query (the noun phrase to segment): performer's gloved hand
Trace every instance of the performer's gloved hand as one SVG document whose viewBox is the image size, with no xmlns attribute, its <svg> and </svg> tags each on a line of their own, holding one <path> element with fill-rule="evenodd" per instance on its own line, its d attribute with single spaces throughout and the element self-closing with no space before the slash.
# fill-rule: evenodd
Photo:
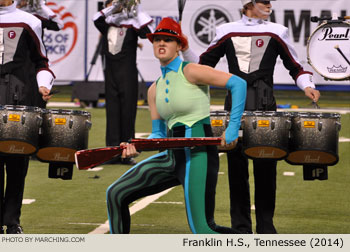
<svg viewBox="0 0 350 252">
<path fill-rule="evenodd" d="M 160 119 L 156 119 L 158 120 L 152 120 L 152 132 L 147 139 L 160 138 L 166 138 L 167 136 L 167 127 L 165 121 Z"/>
<path fill-rule="evenodd" d="M 226 84 L 226 88 L 231 92 L 232 101 L 232 105 L 230 113 L 230 118 L 228 126 L 224 133 L 225 134 L 224 138 L 227 145 L 238 139 L 238 134 L 240 126 L 241 121 L 241 117 L 243 113 L 245 105 L 247 85 L 247 82 L 243 79 L 237 76 L 233 75 Z"/>
</svg>

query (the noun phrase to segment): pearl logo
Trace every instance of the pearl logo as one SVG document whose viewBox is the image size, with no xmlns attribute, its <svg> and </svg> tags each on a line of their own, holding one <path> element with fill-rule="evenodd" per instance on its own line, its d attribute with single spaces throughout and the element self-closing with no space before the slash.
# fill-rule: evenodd
<svg viewBox="0 0 350 252">
<path fill-rule="evenodd" d="M 12 30 L 8 32 L 8 36 L 10 39 L 14 39 L 16 36 L 16 32 Z"/>
<path fill-rule="evenodd" d="M 264 45 L 264 41 L 262 39 L 258 39 L 256 42 L 256 46 L 260 48 L 261 47 Z"/>
</svg>

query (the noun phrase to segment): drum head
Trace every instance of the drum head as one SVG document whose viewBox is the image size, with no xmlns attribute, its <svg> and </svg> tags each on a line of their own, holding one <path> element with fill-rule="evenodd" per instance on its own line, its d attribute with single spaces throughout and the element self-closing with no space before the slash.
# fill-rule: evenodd
<svg viewBox="0 0 350 252">
<path fill-rule="evenodd" d="M 288 153 L 286 151 L 276 147 L 262 146 L 258 146 L 254 147 L 251 147 L 247 148 L 244 150 L 244 154 L 250 158 L 255 159 L 267 159 L 280 160 L 286 157 Z"/>
<path fill-rule="evenodd" d="M 286 159 L 287 162 L 294 165 L 315 164 L 330 165 L 334 165 L 338 162 L 338 158 L 339 159 L 337 154 L 325 151 L 313 150 L 299 150 L 301 151 L 296 151 L 289 153 L 288 157 Z"/>
<path fill-rule="evenodd" d="M 40 161 L 47 162 L 51 162 L 49 161 L 56 162 L 65 162 L 74 163 L 75 161 L 75 157 L 74 155 L 76 151 L 77 150 L 69 148 L 61 147 L 48 147 L 40 149 L 39 150 L 36 155 Z"/>
<path fill-rule="evenodd" d="M 326 79 L 333 80 L 345 80 L 350 79 L 350 66 L 349 64 L 342 54 L 342 52 L 349 61 L 350 59 L 350 24 L 345 22 L 341 22 L 339 23 L 324 23 L 317 28 L 310 37 L 307 44 L 308 63 L 322 76 Z"/>
<path fill-rule="evenodd" d="M 0 152 L 8 154 L 21 155 L 30 155 L 35 153 L 37 149 L 35 146 L 29 143 L 22 141 L 11 140 L 8 140 L 4 141 L 0 141 Z"/>
</svg>

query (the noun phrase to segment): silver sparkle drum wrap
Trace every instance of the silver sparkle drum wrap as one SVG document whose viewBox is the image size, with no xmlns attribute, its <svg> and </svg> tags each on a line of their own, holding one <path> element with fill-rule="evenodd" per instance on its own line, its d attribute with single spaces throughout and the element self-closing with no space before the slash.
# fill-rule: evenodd
<svg viewBox="0 0 350 252">
<path fill-rule="evenodd" d="M 210 112 L 210 116 L 211 126 L 214 138 L 215 137 L 221 137 L 223 133 L 226 129 L 228 125 L 230 117 L 230 113 L 227 111 L 222 110 L 218 111 L 212 111 Z"/>
<path fill-rule="evenodd" d="M 37 151 L 38 145 L 39 128 L 40 128 L 42 121 L 41 113 L 41 109 L 36 107 L 13 105 L 4 105 L 0 107 L 0 152 L 8 154 L 23 155 L 29 155 L 33 154 Z"/>
<path fill-rule="evenodd" d="M 339 159 L 338 154 L 338 150 L 339 132 L 341 128 L 340 118 L 340 114 L 336 113 L 321 113 L 299 112 L 297 113 L 292 113 L 292 126 L 290 136 L 290 147 L 289 145 L 290 152 L 286 160 L 288 163 L 296 165 L 305 164 L 314 164 L 333 165 L 337 163 Z"/>
<path fill-rule="evenodd" d="M 74 163 L 74 154 L 77 150 L 86 149 L 88 146 L 88 136 L 91 125 L 91 116 L 89 112 L 72 110 L 51 109 L 51 110 L 43 110 L 43 117 L 42 130 L 40 136 L 40 146 L 37 155 L 38 159 L 44 162 L 65 162 Z"/>
<path fill-rule="evenodd" d="M 288 147 L 289 131 L 291 127 L 291 121 L 290 114 L 285 112 L 265 111 L 255 111 L 253 112 L 245 111 L 242 117 L 241 127 L 243 130 L 243 151 L 246 156 L 253 159 L 272 159 L 279 160 L 285 158 L 288 153 Z"/>
</svg>

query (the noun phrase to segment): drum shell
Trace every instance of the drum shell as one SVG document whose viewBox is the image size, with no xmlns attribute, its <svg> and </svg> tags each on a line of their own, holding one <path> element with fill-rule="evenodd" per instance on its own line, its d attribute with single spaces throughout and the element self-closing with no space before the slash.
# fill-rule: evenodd
<svg viewBox="0 0 350 252">
<path fill-rule="evenodd" d="M 90 113 L 84 111 L 64 110 L 45 110 L 43 113 L 43 120 L 40 137 L 40 146 L 37 155 L 38 159 L 45 162 L 53 161 L 58 162 L 74 162 L 74 155 L 75 151 L 88 148 L 88 140 L 89 130 L 91 127 L 91 117 Z M 52 154 L 49 152 L 57 152 Z M 46 153 L 50 153 L 49 157 Z"/>
<path fill-rule="evenodd" d="M 337 163 L 339 159 L 338 154 L 339 131 L 341 127 L 340 120 L 340 115 L 335 113 L 292 113 L 292 124 L 290 136 L 289 155 L 286 159 L 288 163 L 296 165 L 305 164 L 312 164 L 316 165 L 320 164 L 327 165 L 333 165 Z M 325 161 L 321 156 L 331 156 Z M 296 157 L 299 153 L 301 157 Z"/>
<path fill-rule="evenodd" d="M 13 105 L 0 106 L 0 149 L 2 153 L 13 155 L 29 155 L 33 154 L 37 151 L 38 145 L 38 141 L 39 131 L 42 121 L 41 112 L 42 110 L 40 108 L 27 106 Z"/>
<path fill-rule="evenodd" d="M 279 160 L 285 158 L 288 153 L 288 149 L 289 131 L 291 126 L 290 115 L 289 113 L 269 111 L 260 111 L 255 112 L 245 112 L 242 117 L 241 127 L 243 130 L 243 150 L 245 155 L 253 159 L 270 159 Z"/>
<path fill-rule="evenodd" d="M 230 117 L 230 113 L 227 111 L 222 110 L 218 111 L 212 111 L 210 112 L 210 116 L 211 126 L 214 138 L 215 137 L 221 137 L 223 133 L 226 129 L 228 125 Z"/>
</svg>

